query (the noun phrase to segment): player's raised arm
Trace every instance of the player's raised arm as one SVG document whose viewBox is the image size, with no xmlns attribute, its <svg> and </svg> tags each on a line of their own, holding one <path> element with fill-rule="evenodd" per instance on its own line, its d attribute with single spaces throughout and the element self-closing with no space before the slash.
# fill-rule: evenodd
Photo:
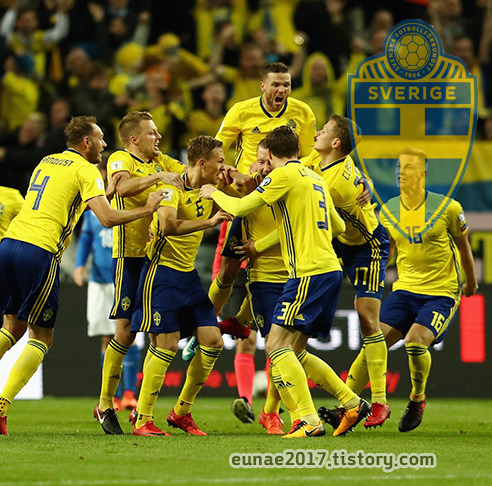
<svg viewBox="0 0 492 486">
<path fill-rule="evenodd" d="M 161 200 L 168 194 L 163 189 L 149 194 L 146 204 L 144 206 L 129 210 L 118 210 L 111 208 L 110 204 L 105 196 L 99 196 L 91 198 L 87 202 L 89 207 L 95 214 L 103 226 L 110 227 L 127 223 L 152 214 L 158 207 Z"/>
<path fill-rule="evenodd" d="M 231 219 L 229 214 L 222 210 L 217 211 L 213 216 L 208 219 L 192 220 L 177 219 L 177 209 L 172 207 L 162 206 L 158 208 L 157 213 L 159 220 L 160 229 L 163 236 L 170 236 L 183 235 L 203 230 L 214 227 L 224 221 Z"/>
<path fill-rule="evenodd" d="M 243 217 L 262 206 L 265 203 L 259 194 L 255 191 L 242 198 L 231 197 L 218 190 L 213 186 L 208 184 L 201 187 L 199 196 L 206 199 L 212 199 L 221 208 L 234 216 Z"/>
</svg>

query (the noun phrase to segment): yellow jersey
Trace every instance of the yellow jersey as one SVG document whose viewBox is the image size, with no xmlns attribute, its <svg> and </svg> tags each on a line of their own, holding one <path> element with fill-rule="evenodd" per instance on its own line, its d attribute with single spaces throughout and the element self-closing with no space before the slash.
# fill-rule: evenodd
<svg viewBox="0 0 492 486">
<path fill-rule="evenodd" d="M 127 150 L 119 150 L 110 155 L 107 166 L 108 172 L 108 178 L 121 171 L 127 171 L 131 178 L 145 177 L 162 171 L 182 173 L 186 167 L 175 159 L 161 153 L 157 158 L 144 161 Z M 149 227 L 152 221 L 152 215 L 113 228 L 113 258 L 124 257 L 145 257 L 145 245 L 149 240 Z M 157 183 L 139 194 L 128 197 L 121 197 L 116 193 L 111 203 L 113 208 L 121 210 L 133 209 L 145 205 L 149 194 L 157 189 Z"/>
<path fill-rule="evenodd" d="M 326 184 L 321 177 L 313 171 L 305 167 L 298 160 L 288 161 L 284 167 L 274 169 L 262 182 L 256 190 L 267 204 L 272 205 L 280 238 L 280 244 L 285 267 L 290 270 L 288 278 L 295 278 L 342 270 L 331 243 L 332 235 L 329 212 L 334 206 Z"/>
<path fill-rule="evenodd" d="M 276 244 L 260 253 L 256 259 L 251 263 L 247 271 L 249 281 L 254 282 L 269 282 L 282 283 L 286 282 L 288 278 L 288 274 L 281 251 L 280 245 Z M 243 225 L 243 231 L 246 239 L 251 239 L 257 242 L 269 234 L 276 226 L 274 215 L 272 206 L 265 205 L 250 213 L 242 219 Z"/>
<path fill-rule="evenodd" d="M 351 246 L 362 245 L 372 240 L 374 230 L 378 227 L 379 223 L 375 213 L 375 204 L 367 204 L 362 208 L 356 201 L 356 197 L 364 190 L 364 186 L 358 182 L 363 178 L 350 155 L 333 162 L 326 166 L 322 167 L 320 162 L 314 167 L 314 171 L 322 176 L 327 185 L 335 207 L 338 213 L 344 221 L 346 225 L 346 231 L 337 237 L 340 242 Z"/>
<path fill-rule="evenodd" d="M 416 236 L 411 242 L 406 233 L 406 228 L 399 228 L 393 225 L 404 225 L 408 215 L 413 220 L 411 213 L 422 210 L 426 206 L 434 208 L 439 206 L 444 199 L 443 195 L 427 192 L 425 203 L 414 210 L 410 210 L 400 203 L 400 197 L 393 198 L 388 202 L 380 213 L 380 219 L 391 237 L 395 242 L 397 253 L 396 263 L 398 272 L 398 280 L 393 283 L 393 290 L 404 290 L 419 294 L 448 296 L 459 300 L 461 284 L 460 279 L 460 263 L 459 252 L 453 239 L 467 232 L 467 226 L 466 219 L 461 206 L 457 201 L 451 200 L 446 208 L 431 227 L 427 231 L 420 233 L 425 228 L 413 228 Z M 399 205 L 400 222 L 390 222 L 384 213 Z M 426 215 L 426 222 L 433 212 L 431 209 Z"/>
<path fill-rule="evenodd" d="M 241 173 L 248 174 L 250 165 L 257 160 L 257 147 L 260 141 L 265 138 L 268 133 L 277 127 L 286 125 L 295 130 L 299 137 L 299 143 L 302 156 L 308 155 L 312 150 L 316 133 L 315 117 L 310 107 L 302 101 L 292 98 L 288 98 L 282 110 L 276 113 L 269 113 L 264 106 L 261 96 L 239 102 L 232 106 L 225 116 L 216 138 L 222 141 L 225 154 L 233 142 L 237 147 L 234 159 L 234 165 Z"/>
<path fill-rule="evenodd" d="M 163 236 L 161 231 L 157 212 L 154 212 L 151 229 L 154 236 L 147 245 L 146 250 L 147 257 L 153 262 L 184 272 L 193 271 L 196 256 L 204 234 L 204 230 L 197 231 L 188 234 L 173 236 Z M 168 195 L 161 201 L 160 206 L 177 208 L 177 220 L 204 220 L 209 219 L 213 209 L 213 201 L 199 198 L 199 190 L 186 187 L 183 191 L 171 185 L 160 184 L 159 188 L 168 189 Z"/>
<path fill-rule="evenodd" d="M 45 156 L 34 170 L 31 178 L 25 200 L 19 213 L 13 220 L 4 236 L 10 238 L 33 244 L 53 253 L 60 262 L 62 255 L 69 244 L 73 230 L 85 208 L 89 199 L 98 196 L 105 196 L 104 182 L 98 169 L 73 149 L 68 149 L 61 153 Z"/>
<path fill-rule="evenodd" d="M 22 206 L 24 199 L 18 190 L 8 187 L 0 186 L 0 240 L 1 240 L 13 218 L 18 214 Z"/>
</svg>

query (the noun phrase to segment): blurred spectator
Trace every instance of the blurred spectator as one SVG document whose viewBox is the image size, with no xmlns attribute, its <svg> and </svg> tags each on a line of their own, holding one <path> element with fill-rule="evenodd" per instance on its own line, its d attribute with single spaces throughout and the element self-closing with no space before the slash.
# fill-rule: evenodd
<svg viewBox="0 0 492 486">
<path fill-rule="evenodd" d="M 5 60 L 4 67 L 5 73 L 2 78 L 1 83 L 0 112 L 1 128 L 8 132 L 12 132 L 18 129 L 22 124 L 30 113 L 34 112 L 37 108 L 39 99 L 39 84 L 32 79 L 32 75 L 34 68 L 34 63 L 31 57 L 27 55 L 11 55 Z"/>
<path fill-rule="evenodd" d="M 171 156 L 178 158 L 181 147 L 180 142 L 181 138 L 186 130 L 185 117 L 186 113 L 181 102 L 181 97 L 174 98 L 171 93 L 170 88 L 170 76 L 166 69 L 161 65 L 156 65 L 147 69 L 145 75 L 144 92 L 138 92 L 135 98 L 129 107 L 129 111 L 149 111 L 151 114 L 159 132 L 162 136 L 159 145 L 160 151 Z"/>
<path fill-rule="evenodd" d="M 215 137 L 219 129 L 226 111 L 225 104 L 227 98 L 225 84 L 216 80 L 208 83 L 201 90 L 201 101 L 200 106 L 190 112 L 187 118 L 187 131 L 184 140 L 180 141 L 182 146 L 186 146 L 188 141 L 200 135 L 206 135 Z"/>
<path fill-rule="evenodd" d="M 134 42 L 143 46 L 147 45 L 150 34 L 150 28 L 151 16 L 149 11 L 142 11 L 139 13 L 129 5 L 129 0 L 109 0 L 107 7 L 105 8 L 98 3 L 92 2 L 88 4 L 88 8 L 95 26 L 96 31 L 97 43 L 99 47 L 99 58 L 103 60 L 107 63 L 112 63 L 115 52 L 129 42 Z"/>
<path fill-rule="evenodd" d="M 109 76 L 109 69 L 105 64 L 99 61 L 95 61 L 92 66 L 89 76 L 87 80 L 82 80 L 70 90 L 69 99 L 73 116 L 88 115 L 96 116 L 99 125 L 105 134 L 105 140 L 109 148 L 114 148 L 116 139 L 115 124 L 120 117 L 124 115 L 124 109 L 116 105 L 114 95 L 110 93 L 108 88 Z"/>
<path fill-rule="evenodd" d="M 261 76 L 261 70 L 265 63 L 265 56 L 261 47 L 254 43 L 249 43 L 242 46 L 239 64 L 239 69 L 228 68 L 220 64 L 216 66 L 211 66 L 211 70 L 226 82 L 232 86 L 232 92 L 227 101 L 227 108 L 231 107 L 234 103 L 257 96 L 261 94 L 258 81 Z"/>
<path fill-rule="evenodd" d="M 298 99 L 308 104 L 313 111 L 316 118 L 317 127 L 321 128 L 331 116 L 333 114 L 339 114 L 343 115 L 345 112 L 345 100 L 337 94 L 337 84 L 333 68 L 328 58 L 323 53 L 313 53 L 308 58 L 304 66 L 302 86 L 292 91 L 291 96 Z"/>
<path fill-rule="evenodd" d="M 430 0 L 428 9 L 429 15 L 429 21 L 434 27 L 438 33 L 442 41 L 443 46 L 445 53 L 452 53 L 454 43 L 457 39 L 465 36 L 471 38 L 474 45 L 478 45 L 480 34 L 480 18 L 469 17 L 469 12 L 463 9 L 463 5 L 461 0 Z"/>
<path fill-rule="evenodd" d="M 244 37 L 246 22 L 248 15 L 248 0 L 196 0 L 193 12 L 196 24 L 197 54 L 203 61 L 208 61 L 217 47 L 216 40 L 220 36 L 224 26 L 229 25 L 233 27 L 235 38 L 237 45 L 241 45 Z"/>
<path fill-rule="evenodd" d="M 71 116 L 71 111 L 70 106 L 67 100 L 62 98 L 54 100 L 49 109 L 49 122 L 45 137 L 44 146 L 48 153 L 58 153 L 62 151 L 66 148 L 66 143 L 64 133 L 65 127 Z"/>
<path fill-rule="evenodd" d="M 182 47 L 179 38 L 174 34 L 170 33 L 166 33 L 159 37 L 158 44 L 162 58 L 162 64 L 170 75 L 169 93 L 172 99 L 180 99 L 190 110 L 192 106 L 189 88 L 193 86 L 193 82 L 198 79 L 209 73 L 209 66 L 205 63 L 196 55 Z"/>
<path fill-rule="evenodd" d="M 299 51 L 300 47 L 294 22 L 294 12 L 299 0 L 249 0 L 248 4 L 250 9 L 250 18 L 248 22 L 248 33 L 256 33 L 255 37 L 258 42 L 258 33 L 262 31 L 270 43 L 270 47 L 266 52 L 276 52 L 280 58 L 267 58 L 266 62 L 282 62 L 287 65 L 291 65 L 293 56 Z M 294 77 L 294 72 L 290 74 Z"/>
<path fill-rule="evenodd" d="M 69 19 L 67 12 L 72 0 L 58 0 L 54 26 L 48 30 L 39 30 L 37 12 L 34 8 L 18 8 L 20 1 L 16 0 L 5 14 L 0 25 L 0 35 L 5 37 L 8 46 L 17 53 L 22 53 L 32 56 L 35 62 L 35 72 L 42 79 L 46 74 L 46 53 L 56 47 L 59 42 L 68 35 L 69 27 Z"/>
<path fill-rule="evenodd" d="M 61 82 L 57 86 L 57 91 L 60 96 L 68 96 L 71 89 L 81 82 L 81 80 L 85 81 L 89 78 L 92 68 L 92 62 L 91 58 L 86 50 L 80 47 L 72 47 L 65 57 L 64 62 L 65 67 L 64 72 L 64 76 Z"/>
<path fill-rule="evenodd" d="M 479 57 L 475 55 L 472 38 L 467 37 L 457 37 L 453 42 L 451 54 L 463 60 L 471 74 L 477 77 L 477 95 L 478 115 L 482 118 L 487 115 L 485 100 L 485 91 L 487 88 L 484 84 L 482 69 Z"/>
<path fill-rule="evenodd" d="M 345 14 L 346 0 L 303 0 L 298 3 L 294 13 L 294 21 L 296 29 L 307 34 L 308 41 L 307 48 L 308 54 L 319 51 L 325 54 L 333 64 L 337 78 L 343 72 L 347 64 L 350 53 L 350 42 L 353 34 L 352 30 L 352 26 Z"/>
<path fill-rule="evenodd" d="M 24 195 L 28 186 L 29 179 L 33 170 L 41 158 L 49 153 L 44 145 L 47 122 L 46 115 L 39 112 L 34 112 L 28 116 L 16 134 L 7 135 L 0 139 L 0 171 L 2 184 L 19 190 Z"/>
<path fill-rule="evenodd" d="M 112 94 L 116 96 L 122 96 L 127 90 L 128 85 L 138 76 L 141 69 L 144 53 L 144 47 L 135 42 L 130 42 L 121 47 L 116 53 L 113 66 L 114 70 L 114 74 L 111 78 L 109 84 L 109 89 Z"/>
<path fill-rule="evenodd" d="M 361 36 L 357 36 L 352 39 L 352 49 L 354 49 L 354 43 L 358 44 L 359 51 L 365 52 L 368 56 L 382 52 L 382 47 L 385 35 L 394 25 L 395 23 L 393 14 L 389 10 L 381 9 L 375 12 L 371 18 L 369 27 L 365 29 Z"/>
</svg>

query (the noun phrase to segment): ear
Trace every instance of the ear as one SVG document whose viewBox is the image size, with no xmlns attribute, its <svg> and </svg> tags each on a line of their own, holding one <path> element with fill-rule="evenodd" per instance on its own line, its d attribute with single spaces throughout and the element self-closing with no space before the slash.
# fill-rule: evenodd
<svg viewBox="0 0 492 486">
<path fill-rule="evenodd" d="M 268 157 L 270 161 L 274 159 L 273 158 L 272 153 L 270 149 L 267 149 L 268 155 Z"/>
<path fill-rule="evenodd" d="M 341 146 L 341 140 L 338 138 L 334 138 L 332 142 L 332 147 L 335 149 L 339 149 Z"/>
<path fill-rule="evenodd" d="M 296 158 L 299 158 L 300 154 L 300 147 L 297 148 Z"/>
<path fill-rule="evenodd" d="M 129 139 L 130 142 L 135 145 L 139 145 L 139 142 L 137 137 L 133 135 L 131 135 Z"/>
<path fill-rule="evenodd" d="M 83 145 L 84 143 L 85 148 L 88 148 L 90 144 L 91 140 L 89 136 L 85 136 L 83 140 Z"/>
</svg>

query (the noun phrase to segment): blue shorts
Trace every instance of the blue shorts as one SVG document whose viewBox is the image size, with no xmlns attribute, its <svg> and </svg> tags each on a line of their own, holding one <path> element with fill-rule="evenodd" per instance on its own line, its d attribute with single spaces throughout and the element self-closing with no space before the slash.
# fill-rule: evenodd
<svg viewBox="0 0 492 486">
<path fill-rule="evenodd" d="M 254 321 L 262 337 L 266 337 L 270 332 L 274 309 L 284 289 L 284 283 L 258 282 L 248 282 L 248 288 L 251 298 L 250 298 L 253 313 Z"/>
<path fill-rule="evenodd" d="M 238 259 L 242 258 L 236 254 L 235 247 L 240 244 L 243 237 L 242 228 L 242 218 L 235 217 L 233 220 L 227 223 L 227 231 L 224 240 L 223 246 L 221 251 L 221 255 L 232 258 Z"/>
<path fill-rule="evenodd" d="M 358 298 L 367 297 L 382 299 L 387 261 L 389 257 L 389 239 L 386 229 L 380 224 L 374 233 L 374 238 L 369 242 L 362 245 L 352 246 L 342 243 L 336 239 L 332 243 L 338 257 L 342 259 L 344 271 L 355 289 Z"/>
<path fill-rule="evenodd" d="M 408 332 L 413 324 L 416 323 L 428 328 L 434 335 L 436 339 L 432 344 L 437 344 L 443 340 L 449 326 L 455 318 L 456 312 L 459 306 L 459 301 L 447 296 L 438 296 L 422 294 L 417 294 L 402 290 L 397 290 L 390 293 L 388 297 L 382 302 L 380 313 L 380 321 L 400 331 L 404 337 Z"/>
<path fill-rule="evenodd" d="M 307 336 L 327 338 L 330 332 L 333 319 L 337 306 L 338 299 L 342 283 L 342 271 L 334 271 L 318 275 L 289 279 L 285 285 L 282 293 L 275 307 L 272 322 L 282 326 L 291 326 Z"/>
<path fill-rule="evenodd" d="M 59 291 L 59 263 L 53 253 L 32 244 L 8 238 L 4 238 L 0 243 L 0 314 L 10 314 L 15 315 L 21 321 L 37 325 L 44 328 L 54 328 L 58 307 Z"/>
<path fill-rule="evenodd" d="M 113 305 L 109 317 L 112 319 L 121 318 L 130 320 L 134 310 L 137 293 L 144 257 L 120 257 L 112 259 L 112 267 L 115 290 Z"/>
<path fill-rule="evenodd" d="M 152 264 L 145 258 L 140 281 L 135 309 L 132 319 L 131 328 L 133 332 L 143 331 L 158 334 L 181 331 L 181 338 L 191 336 L 197 327 L 208 326 L 218 326 L 214 308 L 203 287 L 197 271 L 183 272 L 161 265 Z"/>
</svg>

